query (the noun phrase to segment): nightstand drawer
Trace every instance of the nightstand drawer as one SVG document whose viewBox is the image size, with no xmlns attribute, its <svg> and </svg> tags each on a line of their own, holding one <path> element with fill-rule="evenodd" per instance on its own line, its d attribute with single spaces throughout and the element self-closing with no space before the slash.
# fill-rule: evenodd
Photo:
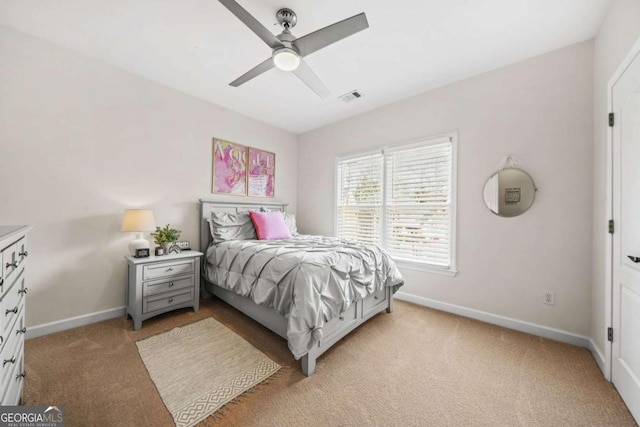
<svg viewBox="0 0 640 427">
<path fill-rule="evenodd" d="M 174 292 L 166 294 L 157 295 L 152 297 L 144 298 L 143 301 L 143 314 L 154 311 L 163 309 L 191 301 L 194 297 L 194 293 L 193 289 L 182 292 Z"/>
<path fill-rule="evenodd" d="M 194 275 L 190 275 L 185 277 L 179 277 L 169 281 L 165 279 L 162 279 L 143 283 L 143 297 L 145 297 L 186 288 L 190 288 L 194 286 Z"/>
<path fill-rule="evenodd" d="M 194 262 L 193 258 L 188 260 L 183 260 L 171 262 L 156 263 L 143 266 L 143 280 L 149 280 L 185 274 L 194 272 Z"/>
</svg>

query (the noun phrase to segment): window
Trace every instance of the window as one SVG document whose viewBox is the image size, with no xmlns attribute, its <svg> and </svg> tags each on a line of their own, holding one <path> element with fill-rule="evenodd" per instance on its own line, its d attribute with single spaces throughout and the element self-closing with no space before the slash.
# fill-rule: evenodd
<svg viewBox="0 0 640 427">
<path fill-rule="evenodd" d="M 387 250 L 399 264 L 444 272 L 455 272 L 455 180 L 456 134 L 443 137 L 433 138 L 410 144 L 386 147 L 378 151 L 338 158 L 336 170 L 337 193 L 336 216 L 336 235 L 341 238 L 379 244 Z"/>
</svg>

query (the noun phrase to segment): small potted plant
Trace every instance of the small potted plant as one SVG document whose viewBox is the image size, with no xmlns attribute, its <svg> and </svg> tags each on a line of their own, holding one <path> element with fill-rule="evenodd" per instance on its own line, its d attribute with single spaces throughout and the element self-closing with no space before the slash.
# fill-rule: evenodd
<svg viewBox="0 0 640 427">
<path fill-rule="evenodd" d="M 156 227 L 156 231 L 150 234 L 154 237 L 155 244 L 162 247 L 162 253 L 158 253 L 158 249 L 156 247 L 156 255 L 168 254 L 169 250 L 180 237 L 181 231 L 173 228 L 172 229 L 168 223 L 164 228 Z"/>
</svg>

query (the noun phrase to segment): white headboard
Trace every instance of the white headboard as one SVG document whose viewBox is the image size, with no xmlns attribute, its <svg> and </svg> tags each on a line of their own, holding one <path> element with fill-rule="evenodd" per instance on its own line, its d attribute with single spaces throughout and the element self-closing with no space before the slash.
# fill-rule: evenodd
<svg viewBox="0 0 640 427">
<path fill-rule="evenodd" d="M 224 202 L 204 199 L 200 199 L 201 206 L 200 227 L 200 251 L 205 253 L 212 239 L 208 222 L 207 221 L 210 217 L 212 211 L 232 213 L 245 212 L 249 210 L 259 210 L 263 208 L 270 211 L 276 211 L 286 212 L 286 208 L 288 204 L 273 202 Z"/>
</svg>

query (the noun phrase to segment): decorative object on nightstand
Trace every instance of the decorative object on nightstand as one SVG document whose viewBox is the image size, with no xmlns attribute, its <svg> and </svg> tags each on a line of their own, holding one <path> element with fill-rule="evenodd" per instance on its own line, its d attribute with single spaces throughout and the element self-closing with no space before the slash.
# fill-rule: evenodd
<svg viewBox="0 0 640 427">
<path fill-rule="evenodd" d="M 143 258 L 148 257 L 150 256 L 150 252 L 149 248 L 145 248 L 147 249 L 136 249 L 134 257 L 137 258 Z"/>
<path fill-rule="evenodd" d="M 191 246 L 189 241 L 179 241 L 174 244 L 179 247 L 181 251 L 186 251 L 191 250 Z"/>
<path fill-rule="evenodd" d="M 156 227 L 153 213 L 151 210 L 133 209 L 127 209 L 122 220 L 121 231 L 126 232 L 135 232 L 137 237 L 129 243 L 129 252 L 133 257 L 136 253 L 136 249 L 150 249 L 150 244 L 143 236 L 143 232 L 148 231 L 153 231 Z"/>
<path fill-rule="evenodd" d="M 193 307 L 194 311 L 198 311 L 199 307 L 200 283 L 200 259 L 203 254 L 197 251 L 188 251 L 176 254 L 168 254 L 160 257 L 150 256 L 145 258 L 125 257 L 128 263 L 128 287 L 126 295 L 126 314 L 134 320 L 134 330 L 140 330 L 143 321 L 162 313 L 185 307 Z"/>
<path fill-rule="evenodd" d="M 151 234 L 154 238 L 155 245 L 161 246 L 164 254 L 169 254 L 171 249 L 180 237 L 181 231 L 173 228 L 172 229 L 168 223 L 164 228 L 156 227 L 155 232 Z M 160 255 L 157 252 L 156 255 Z"/>
</svg>

